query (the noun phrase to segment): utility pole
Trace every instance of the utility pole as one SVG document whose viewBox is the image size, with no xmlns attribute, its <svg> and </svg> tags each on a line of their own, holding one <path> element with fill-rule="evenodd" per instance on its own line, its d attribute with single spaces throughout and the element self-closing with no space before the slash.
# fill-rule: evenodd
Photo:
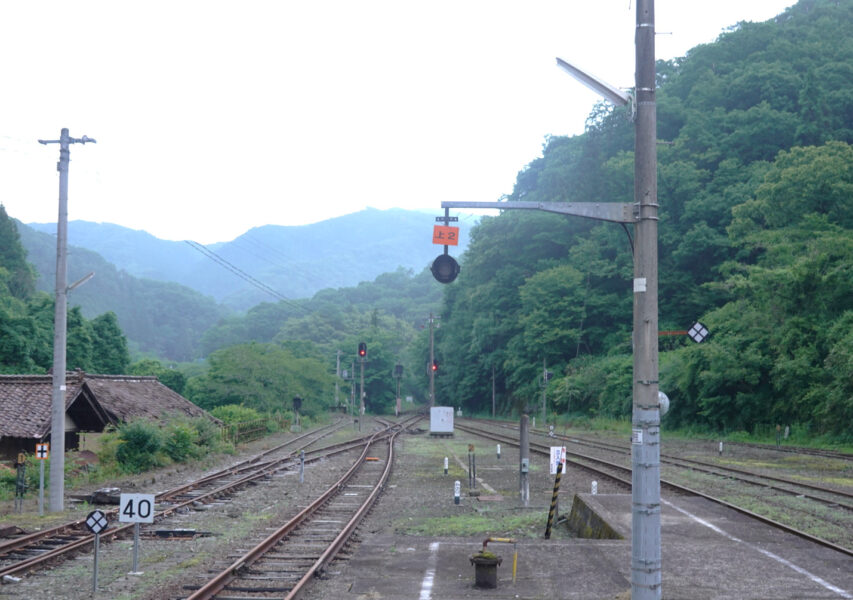
<svg viewBox="0 0 853 600">
<path fill-rule="evenodd" d="M 636 117 L 635 124 L 635 202 L 639 207 L 639 219 L 635 226 L 635 241 L 633 322 L 634 326 L 632 438 L 632 600 L 657 600 L 661 598 L 660 465 L 660 419 L 658 347 L 658 205 L 657 196 L 655 34 L 654 0 L 637 0 L 635 41 L 636 45 L 635 92 Z"/>
<path fill-rule="evenodd" d="M 492 418 L 495 418 L 495 395 L 496 397 L 495 390 L 495 368 L 492 364 L 492 382 L 491 380 L 492 386 Z"/>
<path fill-rule="evenodd" d="M 336 368 L 335 391 L 335 402 L 336 410 L 339 410 L 340 405 L 339 394 L 339 381 L 341 373 L 340 370 L 340 362 L 341 350 L 336 350 Z"/>
<path fill-rule="evenodd" d="M 401 412 L 400 382 L 403 372 L 403 365 L 398 362 L 395 366 L 394 375 L 396 379 L 397 387 L 396 399 L 395 410 L 395 416 L 399 416 Z"/>
<path fill-rule="evenodd" d="M 364 415 L 365 411 L 364 390 L 364 367 L 365 359 L 360 357 L 360 395 L 359 416 Z"/>
<path fill-rule="evenodd" d="M 435 404 L 434 381 L 434 377 L 435 373 L 433 369 L 434 361 L 434 330 L 433 326 L 434 318 L 432 313 L 429 314 L 429 349 L 430 353 L 428 369 L 429 375 L 429 407 L 432 408 Z"/>
<path fill-rule="evenodd" d="M 350 376 L 350 380 L 351 388 L 349 412 L 351 416 L 354 416 L 355 410 L 355 382 L 354 378 L 355 372 L 355 363 L 351 361 Z"/>
<path fill-rule="evenodd" d="M 542 388 L 542 422 L 544 427 L 547 422 L 546 392 L 548 381 L 548 374 L 546 364 L 546 359 L 543 358 Z"/>
<path fill-rule="evenodd" d="M 59 140 L 37 140 L 42 144 L 60 143 L 60 159 L 57 165 L 59 176 L 59 204 L 57 230 L 57 249 L 54 336 L 54 350 L 52 372 L 51 436 L 52 454 L 50 463 L 49 512 L 60 512 L 64 510 L 64 480 L 66 361 L 67 307 L 67 209 L 68 171 L 70 159 L 70 143 L 95 143 L 94 139 L 89 138 L 85 135 L 81 138 L 71 138 L 67 128 L 62 128 Z"/>
</svg>

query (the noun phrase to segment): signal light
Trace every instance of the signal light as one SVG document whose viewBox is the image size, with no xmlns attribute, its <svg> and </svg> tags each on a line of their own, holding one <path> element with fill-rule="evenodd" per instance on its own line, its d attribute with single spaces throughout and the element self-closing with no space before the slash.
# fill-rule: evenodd
<svg viewBox="0 0 853 600">
<path fill-rule="evenodd" d="M 432 364 L 431 368 L 433 372 L 437 372 L 439 368 L 439 365 L 438 360 L 433 360 L 433 364 Z"/>
<path fill-rule="evenodd" d="M 431 264 L 430 269 L 435 279 L 441 283 L 447 284 L 453 282 L 460 272 L 460 266 L 454 258 L 447 254 L 441 254 Z"/>
<path fill-rule="evenodd" d="M 366 357 L 367 352 L 367 348 L 366 343 L 362 342 L 358 344 L 358 356 L 363 358 Z"/>
</svg>

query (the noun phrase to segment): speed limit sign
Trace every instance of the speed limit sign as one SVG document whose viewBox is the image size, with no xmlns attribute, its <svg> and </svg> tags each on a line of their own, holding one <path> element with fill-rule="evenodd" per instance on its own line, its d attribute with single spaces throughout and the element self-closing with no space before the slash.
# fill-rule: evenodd
<svg viewBox="0 0 853 600">
<path fill-rule="evenodd" d="M 154 494 L 127 494 L 123 493 L 120 495 L 119 522 L 146 523 L 154 523 Z"/>
</svg>

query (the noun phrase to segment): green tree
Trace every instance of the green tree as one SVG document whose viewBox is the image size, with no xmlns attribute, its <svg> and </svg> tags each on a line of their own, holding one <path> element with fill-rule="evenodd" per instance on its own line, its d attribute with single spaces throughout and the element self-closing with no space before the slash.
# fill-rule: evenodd
<svg viewBox="0 0 853 600">
<path fill-rule="evenodd" d="M 66 351 L 66 362 L 68 370 L 78 369 L 92 372 L 94 367 L 93 358 L 93 329 L 91 323 L 85 319 L 79 306 L 75 306 L 68 311 L 67 322 Z"/>
<path fill-rule="evenodd" d="M 130 363 L 130 357 L 126 339 L 119 326 L 115 313 L 108 312 L 97 317 L 91 321 L 93 346 L 91 367 L 94 372 L 108 374 L 121 374 L 125 373 Z"/>
<path fill-rule="evenodd" d="M 156 376 L 160 382 L 179 394 L 183 394 L 186 385 L 187 379 L 183 372 L 177 369 L 173 366 L 167 367 L 163 365 L 160 361 L 153 359 L 143 359 L 129 365 L 126 372 L 131 375 L 150 376 Z"/>
<path fill-rule="evenodd" d="M 31 266 L 26 262 L 26 252 L 20 242 L 20 237 L 15 223 L 9 218 L 4 206 L 0 203 L 0 291 L 5 289 L 11 297 L 24 300 L 30 297 L 35 292 L 35 273 Z M 6 294 L 0 293 L 0 299 Z"/>
<path fill-rule="evenodd" d="M 303 412 L 309 415 L 318 413 L 330 404 L 333 379 L 327 372 L 323 364 L 313 359 L 296 357 L 292 353 L 273 344 L 250 343 L 219 350 L 208 357 L 209 370 L 205 375 L 193 378 L 188 382 L 186 392 L 190 400 L 206 409 L 229 404 L 241 405 L 266 413 L 282 412 L 289 409 L 293 396 L 303 397 Z"/>
</svg>

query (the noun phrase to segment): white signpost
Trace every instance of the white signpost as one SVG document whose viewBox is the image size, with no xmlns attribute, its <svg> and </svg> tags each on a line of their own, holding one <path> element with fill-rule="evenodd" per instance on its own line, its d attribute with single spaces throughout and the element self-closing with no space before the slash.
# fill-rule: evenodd
<svg viewBox="0 0 853 600">
<path fill-rule="evenodd" d="M 134 524 L 133 566 L 130 574 L 139 575 L 143 574 L 138 569 L 139 539 L 139 523 L 154 523 L 154 494 L 128 494 L 122 493 L 120 496 L 119 522 L 130 522 Z"/>
<path fill-rule="evenodd" d="M 563 467 L 562 472 L 565 473 L 566 451 L 566 446 L 560 447 L 550 447 L 550 475 L 556 475 L 557 471 L 557 465 L 562 463 Z"/>
<path fill-rule="evenodd" d="M 39 460 L 40 470 L 38 503 L 39 511 L 39 516 L 43 516 L 44 512 L 44 480 L 45 462 L 49 457 L 49 443 L 36 443 L 36 459 Z"/>
</svg>

